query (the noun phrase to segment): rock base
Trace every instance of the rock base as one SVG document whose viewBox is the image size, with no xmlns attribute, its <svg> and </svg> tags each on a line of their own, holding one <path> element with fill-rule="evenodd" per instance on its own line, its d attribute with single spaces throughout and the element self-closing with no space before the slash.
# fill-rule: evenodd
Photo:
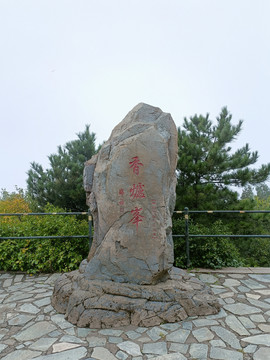
<svg viewBox="0 0 270 360">
<path fill-rule="evenodd" d="M 189 276 L 185 271 L 175 268 L 171 270 L 169 279 L 155 285 L 141 285 L 126 283 L 119 283 L 111 281 L 89 280 L 84 276 L 83 265 L 79 270 L 61 275 L 56 282 L 52 299 L 52 304 L 57 311 L 66 315 L 66 319 L 79 327 L 98 328 L 107 328 L 125 326 L 131 325 L 147 327 L 159 325 L 163 323 L 169 323 L 178 322 L 185 319 L 189 316 L 217 314 L 219 311 L 220 305 L 210 289 L 196 278 Z"/>
</svg>

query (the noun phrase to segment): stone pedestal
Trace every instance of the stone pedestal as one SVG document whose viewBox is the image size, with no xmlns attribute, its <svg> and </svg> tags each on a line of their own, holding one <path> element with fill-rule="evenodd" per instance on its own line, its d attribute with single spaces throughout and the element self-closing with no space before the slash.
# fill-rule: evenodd
<svg viewBox="0 0 270 360">
<path fill-rule="evenodd" d="M 99 328 L 108 328 L 132 325 L 146 327 L 155 326 L 165 323 L 171 323 L 183 320 L 190 316 L 216 314 L 221 307 L 212 292 L 206 285 L 194 277 L 190 277 L 185 271 L 177 268 L 171 268 L 168 280 L 154 285 L 142 285 L 127 283 L 121 283 L 105 280 L 93 280 L 89 281 L 84 274 L 85 263 L 83 263 L 79 271 L 75 271 L 62 275 L 60 279 L 56 284 L 53 296 L 52 304 L 58 312 L 66 314 L 66 319 L 72 323 L 80 327 Z"/>
</svg>

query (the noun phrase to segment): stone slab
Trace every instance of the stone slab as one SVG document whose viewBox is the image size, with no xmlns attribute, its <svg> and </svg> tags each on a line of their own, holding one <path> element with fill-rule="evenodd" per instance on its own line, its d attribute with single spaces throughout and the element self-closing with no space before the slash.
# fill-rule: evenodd
<svg viewBox="0 0 270 360">
<path fill-rule="evenodd" d="M 270 347 L 270 334 L 261 334 L 257 335 L 243 338 L 242 337 L 242 341 L 247 342 L 252 344 L 261 345 L 265 345 Z"/>
<path fill-rule="evenodd" d="M 162 355 L 167 354 L 167 346 L 166 342 L 157 342 L 155 343 L 147 343 L 143 345 L 142 353 L 147 354 Z"/>
<path fill-rule="evenodd" d="M 270 274 L 270 268 L 268 267 L 256 267 L 252 268 L 248 268 L 248 272 L 250 273 L 259 274 Z"/>
<path fill-rule="evenodd" d="M 201 274 L 200 276 L 199 274 L 199 279 L 204 282 L 210 284 L 215 284 L 218 280 L 219 279 L 215 276 L 210 274 Z"/>
<path fill-rule="evenodd" d="M 29 313 L 32 314 L 36 314 L 40 312 L 40 308 L 37 307 L 31 304 L 27 303 L 24 304 L 20 306 L 20 311 L 23 312 Z"/>
<path fill-rule="evenodd" d="M 270 324 L 258 324 L 258 328 L 262 331 L 270 334 Z"/>
<path fill-rule="evenodd" d="M 270 305 L 269 303 L 265 303 L 264 301 L 257 300 L 250 298 L 248 298 L 249 303 L 258 308 L 261 308 L 265 310 L 269 310 L 270 309 Z"/>
<path fill-rule="evenodd" d="M 252 279 L 247 279 L 245 280 L 241 280 L 242 283 L 247 287 L 253 290 L 266 288 L 266 286 L 262 284 L 259 283 L 259 282 Z"/>
<path fill-rule="evenodd" d="M 226 267 L 228 268 L 214 269 L 200 268 L 192 269 L 193 274 L 194 273 L 211 273 L 230 274 L 253 274 L 251 273 L 258 274 L 270 274 L 270 267 Z"/>
<path fill-rule="evenodd" d="M 139 345 L 133 342 L 129 341 L 123 341 L 125 342 L 118 343 L 117 346 L 119 348 L 123 351 L 127 353 L 132 356 L 138 356 L 142 355 L 140 349 Z"/>
<path fill-rule="evenodd" d="M 117 359 L 122 360 L 126 360 L 128 357 L 129 356 L 125 353 L 121 351 L 118 351 L 116 354 Z"/>
<path fill-rule="evenodd" d="M 207 273 L 213 273 L 228 274 L 232 274 L 230 273 L 237 274 L 247 274 L 251 272 L 252 274 L 252 270 L 249 269 L 251 268 L 241 267 L 236 267 L 238 268 L 232 267 L 226 267 L 228 268 L 214 269 L 207 269 L 199 268 L 191 270 L 194 272 Z M 269 272 L 270 274 L 270 271 Z"/>
<path fill-rule="evenodd" d="M 25 329 L 21 329 L 23 330 L 14 336 L 15 340 L 21 341 L 34 340 L 43 336 L 55 330 L 56 330 L 56 326 L 48 322 L 44 321 L 42 322 L 36 323 L 33 325 Z"/>
<path fill-rule="evenodd" d="M 239 350 L 241 349 L 240 343 L 238 339 L 235 335 L 235 334 L 224 328 L 220 326 L 214 326 L 210 328 L 212 329 L 211 330 L 215 332 L 222 340 L 228 344 L 233 348 Z"/>
<path fill-rule="evenodd" d="M 79 347 L 80 345 L 78 344 L 63 342 L 55 344 L 53 346 L 53 351 L 51 352 L 55 353 L 64 351 Z"/>
<path fill-rule="evenodd" d="M 72 343 L 81 344 L 85 343 L 85 341 L 75 336 L 69 335 L 65 335 L 63 336 L 62 336 L 60 340 L 61 342 L 65 342 Z"/>
<path fill-rule="evenodd" d="M 16 316 L 11 318 L 8 322 L 9 325 L 18 326 L 24 325 L 28 322 L 32 320 L 34 317 L 33 315 L 21 314 L 20 314 Z"/>
<path fill-rule="evenodd" d="M 35 350 L 44 351 L 48 350 L 57 340 L 58 339 L 47 337 L 42 337 L 33 343 L 29 345 L 30 348 Z"/>
<path fill-rule="evenodd" d="M 234 331 L 240 335 L 242 336 L 246 336 L 250 334 L 249 333 L 239 320 L 238 320 L 236 316 L 232 315 L 228 315 L 225 319 L 226 324 Z"/>
<path fill-rule="evenodd" d="M 36 356 L 38 356 L 42 353 L 41 352 L 28 350 L 23 349 L 21 350 L 16 350 L 3 357 L 2 360 L 29 360 L 34 358 L 36 359 L 40 359 Z"/>
<path fill-rule="evenodd" d="M 109 336 L 121 336 L 121 335 L 123 332 L 123 330 L 111 329 L 102 329 L 104 330 L 100 330 L 98 333 L 102 335 Z"/>
<path fill-rule="evenodd" d="M 106 343 L 106 339 L 102 337 L 93 336 L 89 336 L 88 338 L 87 336 L 87 340 L 89 344 L 89 346 L 94 348 L 95 347 L 103 347 Z M 122 338 L 121 339 L 120 337 L 121 341 L 123 341 Z"/>
<path fill-rule="evenodd" d="M 171 344 L 169 350 L 173 352 L 178 352 L 182 354 L 186 354 L 188 350 L 189 346 L 188 344 L 172 343 Z"/>
<path fill-rule="evenodd" d="M 226 344 L 221 340 L 211 340 L 210 343 L 211 346 L 214 347 L 226 347 Z"/>
<path fill-rule="evenodd" d="M 198 327 L 212 326 L 220 324 L 215 320 L 207 319 L 203 319 L 203 318 L 201 319 L 197 319 L 192 321 L 195 326 Z"/>
<path fill-rule="evenodd" d="M 177 330 L 166 336 L 166 340 L 171 342 L 184 343 L 188 337 L 190 333 L 190 331 L 189 330 L 181 329 L 179 330 Z"/>
<path fill-rule="evenodd" d="M 183 354 L 179 353 L 174 353 L 176 354 L 169 354 L 156 357 L 152 358 L 154 360 L 187 360 L 187 359 Z"/>
<path fill-rule="evenodd" d="M 238 303 L 234 304 L 228 304 L 223 306 L 224 309 L 236 315 L 249 315 L 257 313 L 262 312 L 262 310 L 257 308 L 253 306 L 250 306 L 246 304 L 241 303 Z"/>
<path fill-rule="evenodd" d="M 266 322 L 266 321 L 263 315 L 261 314 L 257 314 L 253 315 L 250 315 L 250 317 L 251 321 L 259 323 L 263 323 Z"/>
<path fill-rule="evenodd" d="M 213 347 L 210 351 L 210 357 L 211 359 L 222 360 L 229 360 L 227 359 L 234 360 L 243 360 L 243 354 L 237 351 L 228 350 L 226 349 Z"/>
<path fill-rule="evenodd" d="M 0 353 L 5 349 L 9 346 L 5 344 L 0 344 Z M 0 338 L 1 340 L 1 336 Z"/>
<path fill-rule="evenodd" d="M 146 332 L 149 337 L 150 337 L 152 341 L 156 341 L 160 339 L 166 335 L 167 335 L 167 332 L 163 329 L 162 329 L 159 327 L 154 327 L 152 328 Z"/>
<path fill-rule="evenodd" d="M 80 360 L 84 358 L 87 354 L 87 349 L 84 347 L 79 347 L 79 348 L 63 351 L 63 352 L 46 355 L 40 356 L 34 359 L 37 360 Z M 106 358 L 109 360 L 116 360 L 115 358 L 113 359 Z M 105 358 L 101 359 L 104 360 Z M 18 360 L 20 358 L 16 359 Z"/>
<path fill-rule="evenodd" d="M 192 358 L 200 360 L 207 360 L 208 348 L 209 347 L 205 344 L 191 344 L 189 352 Z"/>
<path fill-rule="evenodd" d="M 123 342 L 123 338 L 119 337 L 109 337 L 108 340 L 108 342 L 115 344 L 117 344 L 121 342 Z M 141 342 L 142 342 L 142 340 L 138 340 Z M 148 337 L 147 340 L 149 340 Z"/>
<path fill-rule="evenodd" d="M 244 353 L 251 353 L 253 354 L 257 349 L 258 348 L 257 345 L 249 345 L 244 348 Z"/>
<path fill-rule="evenodd" d="M 225 279 L 224 284 L 223 282 L 223 286 L 228 287 L 232 287 L 241 285 L 240 281 L 236 279 Z"/>
<path fill-rule="evenodd" d="M 262 347 L 257 351 L 255 352 L 253 356 L 253 360 L 270 360 L 270 355 L 269 346 L 268 348 L 264 347 Z"/>
<path fill-rule="evenodd" d="M 193 331 L 192 333 L 193 335 L 197 340 L 197 341 L 202 342 L 212 340 L 214 337 L 214 335 L 208 328 L 204 327 Z"/>
</svg>

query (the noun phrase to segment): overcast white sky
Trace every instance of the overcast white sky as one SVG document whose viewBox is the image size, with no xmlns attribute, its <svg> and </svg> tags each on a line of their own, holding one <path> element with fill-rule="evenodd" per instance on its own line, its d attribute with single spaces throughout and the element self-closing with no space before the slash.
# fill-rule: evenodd
<svg viewBox="0 0 270 360">
<path fill-rule="evenodd" d="M 236 144 L 241 146 L 248 142 L 253 150 L 258 150 L 260 157 L 258 164 L 270 162 L 269 150 L 270 58 L 270 0 L 0 0 L 0 119 L 1 123 L 0 150 L 0 187 L 12 192 L 15 185 L 25 189 L 27 174 L 32 160 L 48 167 L 47 156 L 57 151 L 56 147 L 76 138 L 76 133 L 83 131 L 86 124 L 91 124 L 91 130 L 97 134 L 97 144 L 107 140 L 112 130 L 137 103 L 143 102 L 160 107 L 163 111 L 171 113 L 177 126 L 181 125 L 185 116 L 209 112 L 212 119 L 216 118 L 222 107 L 226 105 L 233 116 L 233 122 L 244 119 L 243 130 Z"/>
</svg>

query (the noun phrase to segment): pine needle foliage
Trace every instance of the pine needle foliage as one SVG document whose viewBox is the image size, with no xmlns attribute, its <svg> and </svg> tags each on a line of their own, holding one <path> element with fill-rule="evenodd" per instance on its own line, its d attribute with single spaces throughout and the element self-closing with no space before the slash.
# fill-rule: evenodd
<svg viewBox="0 0 270 360">
<path fill-rule="evenodd" d="M 254 185 L 260 184 L 268 179 L 270 172 L 270 163 L 263 165 L 256 170 L 252 166 L 258 161 L 258 151 L 252 152 L 248 144 L 232 152 L 232 144 L 241 132 L 243 121 L 240 119 L 236 125 L 232 125 L 232 116 L 228 111 L 226 107 L 223 107 L 214 124 L 209 118 L 209 114 L 204 115 L 195 115 L 189 119 L 185 118 L 182 128 L 178 127 L 179 153 L 179 158 L 177 168 L 178 179 L 177 192 L 177 208 L 182 209 L 186 206 L 194 210 L 199 209 L 226 209 L 237 200 L 237 192 L 232 190 L 230 186 L 243 187 L 249 184 Z"/>
</svg>

